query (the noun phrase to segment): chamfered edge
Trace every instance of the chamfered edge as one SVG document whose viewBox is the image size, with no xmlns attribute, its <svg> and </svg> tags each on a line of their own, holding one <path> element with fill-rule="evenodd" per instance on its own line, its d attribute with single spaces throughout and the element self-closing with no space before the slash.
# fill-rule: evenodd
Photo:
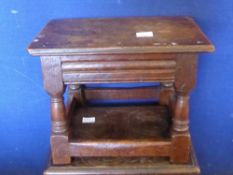
<svg viewBox="0 0 233 175">
<path fill-rule="evenodd" d="M 211 45 L 188 45 L 190 46 L 185 45 L 171 46 L 170 45 L 166 46 L 150 46 L 138 47 L 140 46 L 134 47 L 115 47 L 95 48 L 66 48 L 46 49 L 33 49 L 29 47 L 27 49 L 30 54 L 35 56 L 54 55 L 62 56 L 63 55 L 72 55 L 93 54 L 123 54 L 144 53 L 180 53 L 185 52 L 183 53 L 195 52 L 199 53 L 206 52 L 213 52 L 215 49 L 214 45 L 210 44 Z"/>
</svg>

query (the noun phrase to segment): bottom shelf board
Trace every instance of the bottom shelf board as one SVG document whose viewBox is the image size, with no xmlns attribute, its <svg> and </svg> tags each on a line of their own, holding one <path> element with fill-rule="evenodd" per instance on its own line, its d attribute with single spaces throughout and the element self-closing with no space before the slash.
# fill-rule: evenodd
<svg viewBox="0 0 233 175">
<path fill-rule="evenodd" d="M 151 175 L 200 175 L 200 170 L 196 160 L 193 150 L 190 155 L 190 159 L 189 163 L 185 164 L 181 164 L 179 165 L 170 163 L 168 158 L 150 157 L 125 158 L 74 158 L 71 165 L 65 166 L 55 166 L 49 165 L 47 170 L 44 171 L 44 175 L 124 175 L 137 175 L 141 174 L 146 175 L 144 174 Z"/>
<path fill-rule="evenodd" d="M 77 108 L 74 113 L 72 117 L 71 123 L 72 133 L 71 140 L 75 140 L 83 142 L 91 140 L 93 141 L 100 140 L 130 140 L 145 139 L 162 140 L 166 140 L 170 138 L 170 118 L 168 112 L 167 107 L 163 106 L 149 105 L 135 105 L 133 106 L 99 106 L 91 107 L 89 106 Z"/>
<path fill-rule="evenodd" d="M 70 155 L 76 157 L 115 157 L 122 156 L 126 157 L 145 156 L 170 156 L 170 150 L 171 141 L 170 136 L 170 119 L 167 107 L 166 106 L 152 105 L 132 105 L 130 106 L 83 106 L 75 109 L 71 119 L 71 136 L 69 140 L 70 146 Z"/>
</svg>

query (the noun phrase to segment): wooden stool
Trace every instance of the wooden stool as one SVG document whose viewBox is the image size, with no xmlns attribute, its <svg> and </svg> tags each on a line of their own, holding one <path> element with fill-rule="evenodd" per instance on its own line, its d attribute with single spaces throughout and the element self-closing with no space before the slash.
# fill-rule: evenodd
<svg viewBox="0 0 233 175">
<path fill-rule="evenodd" d="M 214 47 L 198 27 L 191 17 L 144 17 L 140 18 L 80 19 L 51 20 L 38 36 L 33 40 L 28 49 L 30 54 L 40 56 L 41 60 L 44 82 L 44 86 L 51 98 L 51 123 L 52 127 L 51 138 L 52 165 L 65 165 L 72 164 L 71 158 L 88 158 L 97 157 L 102 158 L 106 157 L 111 158 L 124 157 L 130 159 L 141 157 L 160 157 L 169 158 L 171 163 L 180 164 L 188 163 L 190 159 L 191 142 L 189 130 L 189 94 L 195 84 L 198 53 L 214 51 Z M 158 99 L 158 104 L 123 106 L 125 105 L 99 106 L 89 105 L 89 101 L 98 100 L 110 100 L 129 99 Z M 113 83 L 130 83 L 133 82 L 159 82 L 161 86 L 142 88 L 122 88 L 118 89 L 112 88 L 85 88 L 86 84 Z M 64 103 L 63 94 L 68 85 L 68 100 L 66 107 Z"/>
</svg>

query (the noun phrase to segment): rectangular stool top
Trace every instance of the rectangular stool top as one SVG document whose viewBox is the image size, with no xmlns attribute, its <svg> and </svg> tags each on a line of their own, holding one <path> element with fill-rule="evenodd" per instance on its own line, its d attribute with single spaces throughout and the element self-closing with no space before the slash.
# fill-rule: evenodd
<svg viewBox="0 0 233 175">
<path fill-rule="evenodd" d="M 32 42 L 28 48 L 29 53 L 33 55 L 68 55 L 91 54 L 103 54 L 126 53 L 144 53 L 193 52 L 209 52 L 214 51 L 214 46 L 209 42 L 207 38 L 192 18 L 188 17 L 132 17 L 130 18 L 107 18 L 85 19 L 58 19 L 50 21 L 40 33 Z"/>
</svg>

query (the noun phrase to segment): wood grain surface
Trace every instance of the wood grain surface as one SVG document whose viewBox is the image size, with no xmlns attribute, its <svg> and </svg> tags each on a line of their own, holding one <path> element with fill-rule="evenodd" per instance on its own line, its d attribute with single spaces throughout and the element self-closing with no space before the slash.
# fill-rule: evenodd
<svg viewBox="0 0 233 175">
<path fill-rule="evenodd" d="M 175 52 L 206 52 L 214 50 L 214 46 L 210 43 L 206 37 L 196 24 L 192 18 L 188 17 L 137 17 L 132 18 L 122 18 L 76 19 L 59 19 L 50 21 L 37 37 L 33 40 L 28 49 L 31 54 L 36 55 L 65 55 L 103 53 L 128 53 Z M 142 32 L 149 32 L 153 33 L 153 37 L 137 37 L 137 34 Z"/>
<path fill-rule="evenodd" d="M 188 17 L 134 17 L 132 18 L 108 18 L 86 19 L 59 19 L 50 21 L 28 47 L 28 51 L 33 55 L 41 56 L 42 69 L 45 89 L 51 97 L 51 114 L 52 128 L 51 141 L 52 161 L 54 165 L 70 164 L 74 157 L 140 157 L 162 156 L 168 158 L 171 164 L 185 164 L 189 162 L 191 147 L 191 139 L 189 131 L 189 95 L 195 85 L 198 56 L 199 52 L 210 52 L 214 50 L 213 46 L 192 18 Z M 130 100 L 134 98 L 149 98 L 158 99 L 158 104 L 151 106 L 142 106 L 100 107 L 86 106 L 89 100 L 118 100 L 122 98 Z M 156 89 L 124 89 L 119 90 L 113 89 L 106 90 L 91 89 L 85 91 L 84 84 L 115 83 L 122 83 L 124 82 L 159 82 L 161 86 Z M 82 122 L 83 117 L 95 117 L 95 124 L 86 124 Z M 64 103 L 63 94 L 67 85 L 69 98 L 66 109 Z M 155 171 L 159 174 L 175 174 L 177 167 L 171 171 Z M 189 174 L 187 167 L 176 174 Z M 195 170 L 194 174 L 200 173 Z M 126 170 L 125 172 L 135 172 Z"/>
<path fill-rule="evenodd" d="M 72 125 L 72 135 L 70 141 L 70 152 L 72 156 L 79 157 L 88 157 L 92 156 L 96 157 L 113 156 L 117 157 L 121 156 L 125 157 L 140 156 L 169 156 L 171 146 L 169 130 L 170 126 L 169 117 L 166 107 L 153 105 L 139 106 L 115 106 L 81 107 L 77 109 L 77 113 L 73 116 Z M 83 118 L 94 118 L 96 120 L 92 123 L 83 123 Z"/>
<path fill-rule="evenodd" d="M 188 163 L 180 165 L 174 164 L 170 164 L 169 159 L 165 157 L 135 157 L 131 158 L 127 157 L 122 158 L 122 157 L 114 157 L 109 158 L 105 157 L 97 158 L 89 157 L 87 158 L 81 157 L 73 159 L 71 165 L 67 166 L 55 166 L 51 165 L 44 171 L 44 175 L 66 175 L 70 174 L 75 175 L 97 175 L 95 174 L 102 175 L 160 175 L 200 175 L 200 169 L 196 159 L 195 154 L 192 149 L 191 152 Z"/>
</svg>

